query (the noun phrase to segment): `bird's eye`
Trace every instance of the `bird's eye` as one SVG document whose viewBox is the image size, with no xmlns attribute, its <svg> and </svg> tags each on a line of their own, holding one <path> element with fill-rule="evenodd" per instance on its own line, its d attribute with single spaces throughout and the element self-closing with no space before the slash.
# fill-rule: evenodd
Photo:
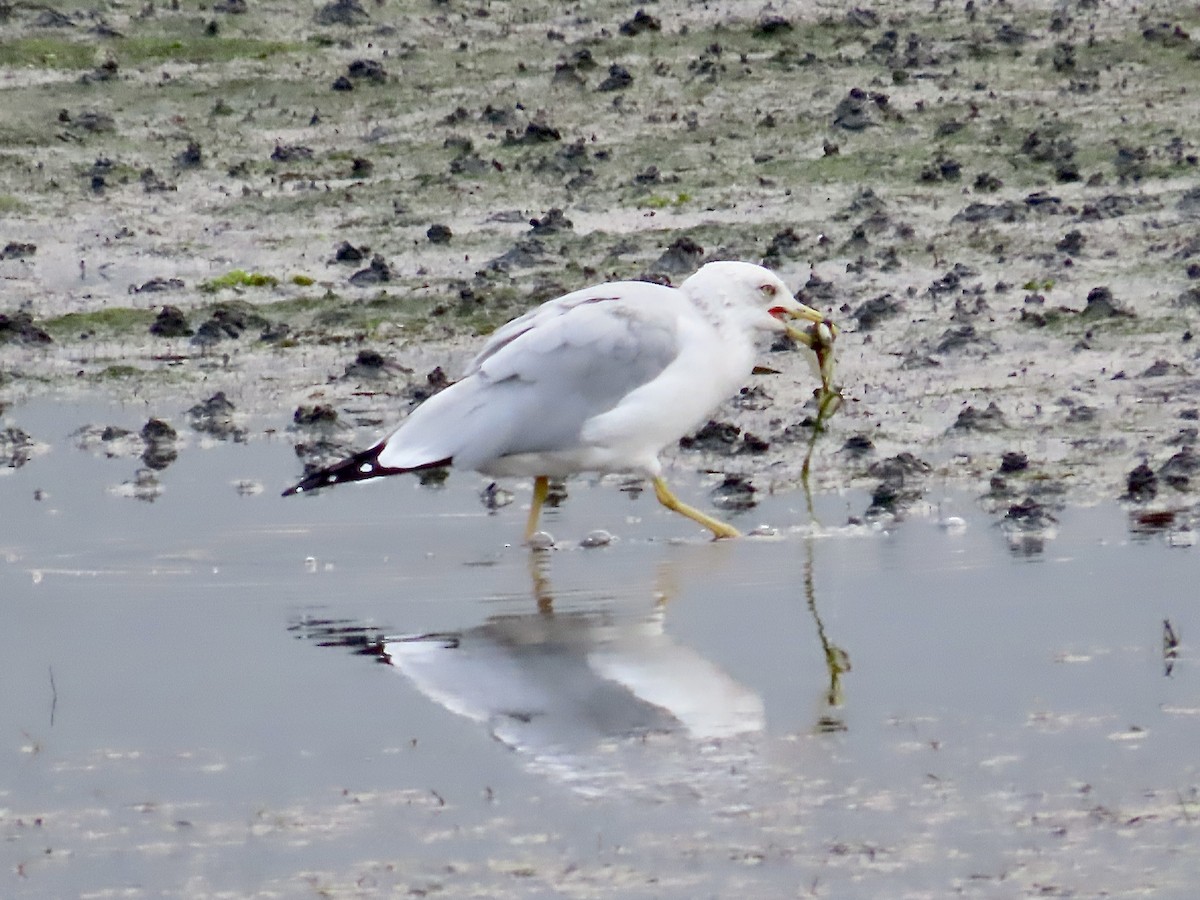
<svg viewBox="0 0 1200 900">
<path fill-rule="evenodd" d="M 767 283 L 761 285 L 759 289 L 766 297 L 774 297 L 777 293 L 777 287 L 773 284 Z"/>
</svg>

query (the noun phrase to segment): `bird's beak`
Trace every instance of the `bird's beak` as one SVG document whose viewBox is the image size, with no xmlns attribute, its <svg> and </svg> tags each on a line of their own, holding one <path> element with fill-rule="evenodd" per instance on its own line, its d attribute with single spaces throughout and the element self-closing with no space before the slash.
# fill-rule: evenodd
<svg viewBox="0 0 1200 900">
<path fill-rule="evenodd" d="M 833 346 L 839 330 L 834 323 L 817 310 L 794 301 L 795 305 L 779 306 L 770 309 L 771 314 L 781 321 L 788 336 L 798 343 L 812 350 L 817 355 L 824 391 L 832 391 L 834 359 Z M 789 319 L 807 321 L 808 325 L 802 328 L 792 324 Z"/>
<path fill-rule="evenodd" d="M 815 349 L 817 345 L 813 342 L 820 338 L 820 343 L 832 343 L 838 332 L 836 326 L 819 311 L 793 300 L 793 304 L 776 306 L 770 310 L 771 314 L 782 322 L 789 337 L 811 349 Z M 797 328 L 788 321 L 790 319 L 804 320 L 811 323 L 806 329 Z M 823 325 L 828 334 L 818 336 L 814 327 Z"/>
</svg>

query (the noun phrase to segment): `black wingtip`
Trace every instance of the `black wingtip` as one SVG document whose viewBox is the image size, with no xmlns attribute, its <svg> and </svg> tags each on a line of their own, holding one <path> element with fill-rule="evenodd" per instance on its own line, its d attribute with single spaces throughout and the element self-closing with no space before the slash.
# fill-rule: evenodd
<svg viewBox="0 0 1200 900">
<path fill-rule="evenodd" d="M 414 467 L 394 468 L 383 466 L 378 463 L 378 458 L 385 446 L 385 442 L 380 442 L 372 447 L 331 465 L 308 474 L 300 482 L 284 491 L 281 495 L 285 497 L 339 484 L 365 480 L 450 465 L 451 459 L 445 459 Z"/>
<path fill-rule="evenodd" d="M 379 465 L 378 458 L 384 447 L 384 443 L 380 442 L 373 447 L 331 465 L 310 473 L 295 485 L 284 491 L 282 497 L 308 492 L 320 488 L 348 482 L 360 481 L 406 471 L 401 469 L 392 469 Z"/>
</svg>

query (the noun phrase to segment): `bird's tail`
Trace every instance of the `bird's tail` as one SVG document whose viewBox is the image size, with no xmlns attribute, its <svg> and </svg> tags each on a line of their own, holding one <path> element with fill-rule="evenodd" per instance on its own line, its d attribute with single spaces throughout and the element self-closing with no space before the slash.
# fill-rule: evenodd
<svg viewBox="0 0 1200 900">
<path fill-rule="evenodd" d="M 450 458 L 411 467 L 389 467 L 379 464 L 378 459 L 387 442 L 381 441 L 370 448 L 331 465 L 307 474 L 300 482 L 283 492 L 283 497 L 311 491 L 323 487 L 445 466 L 451 463 Z"/>
</svg>

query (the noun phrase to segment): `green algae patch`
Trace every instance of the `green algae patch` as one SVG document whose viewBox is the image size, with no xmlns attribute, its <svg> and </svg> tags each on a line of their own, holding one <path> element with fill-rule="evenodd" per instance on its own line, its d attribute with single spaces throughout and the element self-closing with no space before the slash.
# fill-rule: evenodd
<svg viewBox="0 0 1200 900">
<path fill-rule="evenodd" d="M 260 273 L 249 273 L 243 270 L 236 269 L 222 276 L 202 282 L 198 289 L 209 294 L 225 289 L 273 287 L 279 284 L 278 279 L 273 276 Z"/>
<path fill-rule="evenodd" d="M 56 341 L 63 342 L 100 336 L 104 337 L 121 336 L 146 332 L 155 316 L 154 311 L 127 307 L 115 307 L 86 312 L 69 313 L 46 320 L 40 324 Z"/>
<path fill-rule="evenodd" d="M 0 194 L 0 217 L 21 214 L 29 209 L 29 205 L 17 197 L 9 194 Z"/>
<path fill-rule="evenodd" d="M 30 36 L 0 41 L 0 68 L 41 68 L 65 70 L 81 70 L 94 67 L 105 54 L 124 66 L 171 61 L 187 62 L 197 64 L 218 63 L 241 59 L 264 60 L 280 54 L 299 51 L 303 45 L 279 41 L 267 41 L 250 38 L 191 35 L 187 36 L 142 36 L 110 39 L 102 43 L 58 37 Z"/>
<path fill-rule="evenodd" d="M 125 380 L 138 377 L 144 374 L 142 370 L 135 366 L 127 364 L 113 364 L 107 366 L 98 372 L 96 377 L 101 380 Z"/>
</svg>

